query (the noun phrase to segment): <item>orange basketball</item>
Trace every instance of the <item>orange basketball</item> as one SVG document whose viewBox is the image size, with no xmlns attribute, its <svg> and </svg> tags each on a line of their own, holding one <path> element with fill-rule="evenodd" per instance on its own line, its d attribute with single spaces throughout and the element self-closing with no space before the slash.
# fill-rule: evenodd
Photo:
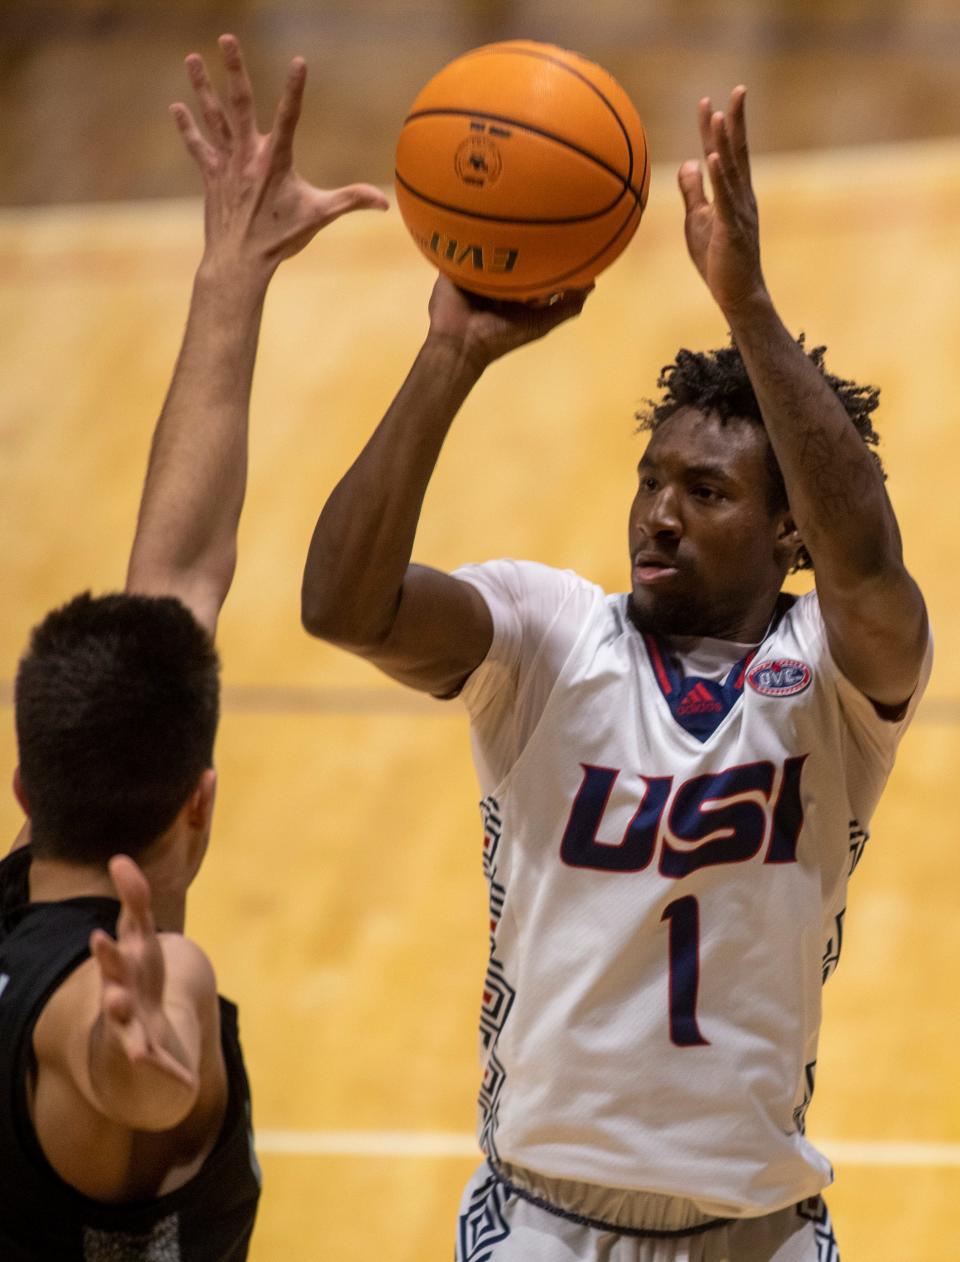
<svg viewBox="0 0 960 1262">
<path fill-rule="evenodd" d="M 636 109 L 622 87 L 602 68 L 567 49 L 519 39 L 480 47 L 452 61 L 426 84 L 412 105 L 398 140 L 395 180 L 399 208 L 410 233 L 427 259 L 462 287 L 493 298 L 531 300 L 585 285 L 620 255 L 635 233 L 648 197 L 649 163 L 644 130 Z"/>
</svg>

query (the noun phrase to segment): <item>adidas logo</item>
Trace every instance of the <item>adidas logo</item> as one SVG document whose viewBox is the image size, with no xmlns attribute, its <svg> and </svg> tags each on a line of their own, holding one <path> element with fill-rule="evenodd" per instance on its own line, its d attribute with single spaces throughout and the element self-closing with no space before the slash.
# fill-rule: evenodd
<svg viewBox="0 0 960 1262">
<path fill-rule="evenodd" d="M 713 713 L 721 711 L 723 706 L 710 692 L 702 682 L 698 682 L 685 696 L 678 707 L 677 714 L 682 715 Z"/>
</svg>

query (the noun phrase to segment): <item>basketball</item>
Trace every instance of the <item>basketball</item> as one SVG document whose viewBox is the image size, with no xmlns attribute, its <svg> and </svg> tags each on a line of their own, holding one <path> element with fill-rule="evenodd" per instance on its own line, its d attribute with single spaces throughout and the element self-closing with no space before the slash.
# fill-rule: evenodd
<svg viewBox="0 0 960 1262">
<path fill-rule="evenodd" d="M 626 92 L 604 69 L 573 52 L 533 41 L 508 41 L 480 47 L 452 61 L 426 84 L 412 105 L 398 139 L 395 179 L 397 201 L 405 224 L 425 257 L 461 287 L 489 297 L 524 301 L 587 285 L 619 256 L 634 235 L 648 197 L 649 159 L 642 121 Z"/>
</svg>

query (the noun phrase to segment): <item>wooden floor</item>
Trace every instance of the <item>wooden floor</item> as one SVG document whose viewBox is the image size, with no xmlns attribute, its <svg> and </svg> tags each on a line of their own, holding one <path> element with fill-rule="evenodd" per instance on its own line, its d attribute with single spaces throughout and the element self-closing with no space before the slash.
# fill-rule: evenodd
<svg viewBox="0 0 960 1262">
<path fill-rule="evenodd" d="M 226 707 L 218 752 L 221 784 L 214 844 L 191 903 L 190 929 L 216 960 L 222 989 L 240 1001 L 266 1185 L 253 1262 L 449 1259 L 458 1191 L 475 1162 L 470 1139 L 477 1082 L 475 1029 L 486 942 L 479 819 L 460 710 L 412 697 L 346 656 L 312 642 L 298 628 L 301 561 L 317 510 L 391 397 L 419 343 L 431 278 L 394 215 L 342 221 L 279 275 L 268 303 L 254 402 L 251 482 L 237 580 L 221 625 Z M 790 325 L 829 345 L 834 371 L 883 385 L 883 448 L 912 568 L 928 595 L 940 651 L 929 695 L 908 738 L 852 889 L 843 961 L 830 986 L 811 1131 L 835 1158 L 838 1179 L 830 1197 L 846 1262 L 935 1262 L 960 1257 L 960 1022 L 956 998 L 960 984 L 960 837 L 952 803 L 960 757 L 958 434 L 956 367 L 960 336 L 955 227 L 960 219 L 960 144 L 941 143 L 763 161 L 758 172 L 769 282 Z M 88 585 L 98 592 L 121 584 L 150 434 L 177 347 L 202 229 L 196 202 L 0 212 L 0 451 L 3 459 L 2 534 L 7 613 L 0 625 L 0 769 L 15 765 L 9 681 L 30 627 L 49 607 Z M 604 277 L 580 322 L 495 367 L 463 411 L 428 497 L 417 555 L 442 567 L 506 553 L 571 566 L 615 590 L 626 581 L 625 523 L 638 449 L 631 416 L 679 345 L 718 345 L 725 333 L 685 255 L 672 171 L 656 169 L 647 219 L 627 255 Z M 12 838 L 20 821 L 12 797 L 0 804 L 0 830 Z"/>
</svg>

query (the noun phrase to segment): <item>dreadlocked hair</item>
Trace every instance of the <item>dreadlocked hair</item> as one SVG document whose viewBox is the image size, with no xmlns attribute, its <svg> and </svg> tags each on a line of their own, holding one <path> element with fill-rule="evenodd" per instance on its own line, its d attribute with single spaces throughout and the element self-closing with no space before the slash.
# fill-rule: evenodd
<svg viewBox="0 0 960 1262">
<path fill-rule="evenodd" d="M 663 393 L 659 401 L 647 400 L 646 405 L 636 416 L 639 431 L 652 432 L 681 409 L 689 407 L 716 415 L 722 426 L 733 419 L 745 419 L 763 427 L 763 417 L 743 360 L 735 344 L 707 352 L 695 352 L 681 348 L 673 362 L 662 369 L 656 384 Z M 870 453 L 882 477 L 886 478 L 880 458 L 873 449 L 880 442 L 870 419 L 879 402 L 879 390 L 837 377 L 827 371 L 824 364 L 825 345 L 804 352 L 837 396 Z M 770 478 L 770 512 L 778 512 L 790 508 L 785 484 L 772 447 L 768 443 L 767 462 Z M 805 547 L 800 547 L 790 572 L 813 569 L 813 562 Z M 801 333 L 796 343 L 805 350 L 805 337 Z"/>
</svg>

